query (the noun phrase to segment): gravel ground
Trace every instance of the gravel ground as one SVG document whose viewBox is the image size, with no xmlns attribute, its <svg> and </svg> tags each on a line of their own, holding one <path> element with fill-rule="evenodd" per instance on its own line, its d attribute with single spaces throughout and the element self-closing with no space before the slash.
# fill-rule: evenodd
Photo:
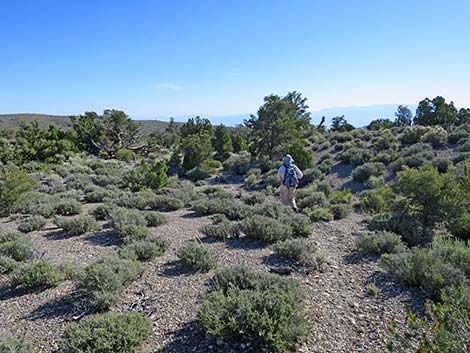
<svg viewBox="0 0 470 353">
<path fill-rule="evenodd" d="M 402 319 L 409 307 L 421 308 L 423 300 L 420 292 L 401 287 L 379 268 L 377 258 L 365 257 L 355 253 L 354 247 L 355 239 L 364 228 L 359 215 L 354 214 L 342 220 L 315 224 L 309 241 L 313 242 L 328 259 L 324 272 L 296 273 L 292 275 L 300 279 L 307 295 L 307 314 L 311 324 L 311 335 L 298 347 L 297 352 L 369 352 L 382 345 L 386 337 L 387 327 L 393 318 Z M 162 352 L 218 352 L 249 351 L 245 341 L 235 345 L 220 341 L 216 342 L 202 333 L 195 320 L 196 315 L 212 273 L 200 274 L 189 273 L 177 263 L 176 250 L 186 242 L 196 240 L 204 242 L 217 255 L 219 267 L 243 265 L 258 271 L 268 271 L 270 267 L 278 264 L 269 247 L 257 242 L 240 239 L 230 240 L 226 242 L 204 239 L 198 229 L 209 222 L 208 217 L 197 217 L 188 209 L 166 213 L 170 222 L 152 230 L 158 235 L 171 241 L 171 248 L 163 256 L 145 264 L 145 272 L 122 293 L 121 300 L 113 309 L 118 311 L 133 310 L 146 312 L 154 323 L 154 336 L 141 348 L 141 353 Z M 38 292 L 17 291 L 10 288 L 7 276 L 0 276 L 0 320 L 3 328 L 24 327 L 28 338 L 34 340 L 34 352 L 51 352 L 55 350 L 65 325 L 81 316 L 85 309 L 83 299 L 75 292 L 72 282 L 64 282 L 57 287 Z M 84 266 L 101 256 L 113 251 L 118 247 L 111 234 L 105 232 L 77 237 L 65 237 L 51 226 L 48 230 L 28 234 L 38 249 L 38 254 L 58 262 L 71 261 Z M 366 288 L 369 283 L 374 283 L 381 291 L 375 296 L 369 295 Z M 16 223 L 3 220 L 0 224 L 0 230 L 16 229 Z"/>
</svg>

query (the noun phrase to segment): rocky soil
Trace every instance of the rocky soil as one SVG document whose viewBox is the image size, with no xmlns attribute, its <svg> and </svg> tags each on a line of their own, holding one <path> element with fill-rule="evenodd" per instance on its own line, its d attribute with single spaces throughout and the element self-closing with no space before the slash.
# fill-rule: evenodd
<svg viewBox="0 0 470 353">
<path fill-rule="evenodd" d="M 355 240 L 365 228 L 359 215 L 353 214 L 343 220 L 314 224 L 309 241 L 317 245 L 319 253 L 324 254 L 327 260 L 323 271 L 295 271 L 292 275 L 301 281 L 307 295 L 307 314 L 311 325 L 310 336 L 297 348 L 297 352 L 325 353 L 342 352 L 370 352 L 382 347 L 387 336 L 387 328 L 393 319 L 402 320 L 409 307 L 420 309 L 424 300 L 421 293 L 401 286 L 380 269 L 377 258 L 363 256 L 355 252 Z M 141 353 L 160 352 L 228 352 L 251 351 L 246 342 L 230 342 L 216 341 L 202 333 L 195 319 L 212 273 L 200 274 L 189 273 L 177 263 L 176 250 L 187 241 L 195 240 L 203 242 L 217 255 L 219 267 L 243 265 L 258 271 L 268 271 L 273 267 L 284 265 L 272 255 L 270 248 L 261 243 L 243 239 L 229 240 L 225 242 L 206 239 L 198 229 L 209 222 L 209 217 L 196 217 L 189 209 L 166 213 L 170 222 L 152 230 L 157 234 L 171 241 L 171 248 L 165 255 L 145 264 L 146 268 L 140 279 L 133 283 L 122 293 L 121 300 L 113 309 L 119 311 L 133 310 L 145 312 L 154 322 L 154 335 L 142 348 Z M 34 341 L 35 353 L 52 352 L 57 349 L 64 326 L 88 313 L 82 297 L 70 282 L 61 283 L 58 287 L 36 292 L 18 291 L 11 288 L 7 276 L 0 276 L 0 320 L 2 329 L 23 328 L 27 337 Z M 116 250 L 118 245 L 112 234 L 106 231 L 78 237 L 65 237 L 51 226 L 48 230 L 28 234 L 38 248 L 38 255 L 59 262 L 69 261 L 85 266 L 100 256 Z M 16 224 L 3 219 L 0 223 L 0 230 L 16 229 Z M 380 289 L 377 295 L 368 294 L 367 286 L 372 283 Z"/>
</svg>

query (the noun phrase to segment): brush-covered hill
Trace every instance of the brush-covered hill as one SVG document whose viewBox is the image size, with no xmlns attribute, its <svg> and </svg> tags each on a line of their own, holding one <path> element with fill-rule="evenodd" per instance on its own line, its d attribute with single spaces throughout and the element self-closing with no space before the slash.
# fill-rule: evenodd
<svg viewBox="0 0 470 353">
<path fill-rule="evenodd" d="M 70 116 L 51 115 L 45 114 L 23 113 L 17 114 L 0 114 L 0 130 L 7 129 L 17 129 L 22 122 L 28 122 L 37 121 L 40 128 L 46 128 L 50 125 L 54 125 L 63 131 L 72 128 L 72 124 Z M 165 121 L 157 120 L 137 120 L 141 126 L 141 130 L 145 135 L 155 131 L 165 131 L 169 123 Z"/>
</svg>

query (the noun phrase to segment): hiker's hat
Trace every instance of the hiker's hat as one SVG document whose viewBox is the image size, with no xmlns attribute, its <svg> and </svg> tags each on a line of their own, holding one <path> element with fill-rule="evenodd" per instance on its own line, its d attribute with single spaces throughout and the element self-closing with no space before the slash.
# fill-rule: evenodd
<svg viewBox="0 0 470 353">
<path fill-rule="evenodd" d="M 290 154 L 286 154 L 286 155 L 283 160 L 284 163 L 286 164 L 290 164 L 294 162 L 294 161 L 291 155 Z"/>
</svg>

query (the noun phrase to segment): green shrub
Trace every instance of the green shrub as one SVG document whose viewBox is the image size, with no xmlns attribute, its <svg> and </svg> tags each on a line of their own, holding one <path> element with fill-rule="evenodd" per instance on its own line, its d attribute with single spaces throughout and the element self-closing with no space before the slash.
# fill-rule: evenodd
<svg viewBox="0 0 470 353">
<path fill-rule="evenodd" d="M 309 208 L 323 207 L 327 205 L 328 201 L 324 193 L 317 191 L 308 191 L 304 193 L 303 192 L 299 192 L 297 196 L 298 201 L 297 202 L 298 207 L 302 209 Z"/>
<path fill-rule="evenodd" d="M 112 212 L 114 208 L 114 206 L 110 204 L 104 204 L 96 207 L 91 210 L 90 213 L 96 220 L 104 220 L 108 218 Z"/>
<path fill-rule="evenodd" d="M 334 219 L 334 215 L 327 209 L 323 208 L 311 208 L 304 210 L 304 213 L 309 217 L 312 222 L 322 221 L 326 221 L 326 222 L 330 221 Z"/>
<path fill-rule="evenodd" d="M 426 247 L 414 247 L 411 252 L 397 255 L 384 255 L 382 261 L 382 265 L 408 284 L 413 287 L 420 287 L 426 291 L 429 295 L 435 298 L 439 298 L 443 290 L 452 286 L 457 286 L 468 285 L 470 277 L 470 246 L 459 240 L 436 240 Z"/>
<path fill-rule="evenodd" d="M 311 233 L 312 230 L 309 218 L 304 215 L 298 214 L 291 214 L 287 213 L 282 216 L 278 219 L 284 224 L 289 225 L 292 229 L 292 237 L 308 237 Z"/>
<path fill-rule="evenodd" d="M 14 271 L 12 279 L 13 284 L 20 287 L 29 288 L 54 287 L 64 280 L 64 276 L 47 261 L 42 260 L 25 264 L 20 266 Z"/>
<path fill-rule="evenodd" d="M 370 163 L 366 163 L 362 165 L 357 167 L 353 170 L 352 175 L 353 180 L 360 182 L 366 182 L 370 177 L 374 176 L 378 176 L 383 172 L 384 168 L 384 167 L 383 163 L 376 162 L 372 162 Z"/>
<path fill-rule="evenodd" d="M 89 203 L 96 203 L 103 202 L 103 201 L 106 197 L 108 195 L 109 191 L 101 187 L 94 186 L 86 189 L 85 188 L 84 195 L 84 200 Z"/>
<path fill-rule="evenodd" d="M 153 197 L 154 196 L 144 193 L 134 193 L 130 194 L 123 194 L 112 201 L 118 206 L 125 208 L 142 210 L 148 207 Z"/>
<path fill-rule="evenodd" d="M 334 204 L 329 206 L 329 210 L 333 215 L 334 219 L 337 220 L 342 219 L 346 217 L 350 214 L 352 213 L 352 206 L 348 204 Z"/>
<path fill-rule="evenodd" d="M 226 239 L 234 237 L 238 237 L 240 234 L 238 223 L 225 221 L 217 224 L 211 224 L 203 226 L 200 230 L 202 233 L 209 237 L 220 239 Z"/>
<path fill-rule="evenodd" d="M 400 236 L 396 234 L 387 232 L 380 232 L 366 235 L 357 241 L 357 245 L 359 249 L 363 252 L 377 255 L 388 254 L 394 254 L 404 252 L 406 248 L 405 244 L 401 240 Z"/>
<path fill-rule="evenodd" d="M 209 176 L 210 175 L 208 171 L 202 168 L 202 167 L 197 166 L 187 172 L 185 176 L 190 180 L 194 182 L 195 182 L 208 178 Z"/>
<path fill-rule="evenodd" d="M 25 193 L 33 189 L 35 183 L 31 177 L 29 177 L 26 171 L 13 167 L 9 167 L 5 168 L 0 168 L 0 215 L 8 215 L 21 200 Z"/>
<path fill-rule="evenodd" d="M 125 313 L 112 313 L 100 314 L 88 317 L 77 323 L 72 323 L 66 328 L 61 346 L 61 352 L 66 353 L 80 353 L 84 352 L 103 353 L 134 353 L 142 343 L 152 335 L 152 321 L 142 314 L 138 313 L 127 312 Z"/>
<path fill-rule="evenodd" d="M 450 170 L 449 169 L 453 164 L 451 160 L 447 158 L 437 158 L 432 161 L 432 165 L 441 173 L 446 173 Z"/>
<path fill-rule="evenodd" d="M 137 278 L 143 270 L 141 265 L 137 260 L 127 257 L 123 257 L 113 254 L 101 258 L 86 268 L 78 283 L 79 288 L 83 290 L 88 294 L 90 302 L 97 310 L 105 310 L 115 303 L 120 290 L 122 289 L 124 285 Z"/>
<path fill-rule="evenodd" d="M 198 319 L 208 333 L 216 337 L 231 338 L 239 342 L 249 342 L 254 345 L 268 347 L 270 351 L 282 352 L 291 349 L 301 339 L 306 335 L 306 322 L 303 310 L 304 296 L 299 284 L 295 281 L 274 276 L 261 275 L 244 270 L 236 270 L 226 270 L 215 279 L 219 289 L 206 295 L 201 308 L 197 315 Z"/>
<path fill-rule="evenodd" d="M 180 260 L 184 266 L 192 270 L 200 272 L 206 272 L 216 267 L 217 265 L 217 261 L 213 253 L 208 250 L 204 245 L 195 243 L 189 243 L 179 249 L 177 254 Z"/>
<path fill-rule="evenodd" d="M 274 244 L 273 249 L 274 253 L 279 257 L 295 261 L 299 261 L 307 259 L 315 252 L 316 248 L 309 243 L 302 239 L 288 239 Z"/>
<path fill-rule="evenodd" d="M 54 220 L 54 223 L 60 228 L 72 235 L 76 236 L 90 232 L 94 232 L 100 230 L 100 227 L 94 217 L 87 215 L 77 215 L 79 216 L 67 217 L 60 217 Z"/>
<path fill-rule="evenodd" d="M 147 211 L 143 213 L 145 219 L 148 227 L 156 227 L 160 225 L 164 224 L 167 222 L 167 218 L 162 214 L 158 212 L 152 211 Z"/>
<path fill-rule="evenodd" d="M 401 235 L 403 241 L 410 247 L 426 243 L 431 240 L 424 232 L 422 227 L 418 221 L 414 217 L 397 212 L 391 214 L 387 213 L 381 213 L 374 216 L 369 223 L 368 228 L 373 231 L 382 230 L 392 232 Z"/>
<path fill-rule="evenodd" d="M 241 231 L 249 238 L 258 239 L 271 243 L 290 238 L 292 236 L 293 230 L 291 226 L 272 218 L 265 216 L 259 215 L 255 215 L 246 219 L 242 222 L 240 224 Z"/>
<path fill-rule="evenodd" d="M 29 233 L 29 232 L 41 230 L 46 224 L 47 222 L 45 218 L 41 216 L 33 216 L 24 220 L 19 224 L 18 229 L 20 231 L 24 233 Z"/>
<path fill-rule="evenodd" d="M 391 195 L 391 188 L 387 187 L 382 187 L 380 188 L 371 190 L 367 190 L 361 193 L 360 198 L 361 196 L 361 203 L 360 205 L 363 210 L 368 211 L 374 213 L 378 213 L 386 211 L 389 207 Z"/>
<path fill-rule="evenodd" d="M 204 215 L 223 214 L 229 218 L 234 220 L 246 218 L 250 213 L 250 207 L 244 204 L 238 203 L 233 200 L 226 198 L 218 199 L 214 198 L 212 199 L 204 199 L 198 200 L 192 203 L 192 209 L 198 214 Z"/>
<path fill-rule="evenodd" d="M 133 224 L 125 224 L 116 229 L 118 237 L 125 243 L 128 244 L 138 241 L 144 240 L 151 236 L 151 232 L 147 227 Z"/>
<path fill-rule="evenodd" d="M 0 256 L 0 274 L 7 274 L 15 270 L 18 266 L 18 262 L 16 261 L 12 258 L 7 256 L 1 255 Z"/>
<path fill-rule="evenodd" d="M 119 232 L 123 226 L 132 225 L 145 227 L 147 225 L 147 221 L 141 212 L 137 211 L 139 210 L 121 208 L 117 208 L 110 214 L 111 224 L 116 231 Z"/>
<path fill-rule="evenodd" d="M 0 232 L 0 255 L 6 256 L 11 258 L 17 261 L 23 261 L 31 257 L 32 253 L 31 242 L 22 235 L 18 233 L 14 232 Z"/>
<path fill-rule="evenodd" d="M 338 158 L 342 163 L 347 164 L 351 164 L 355 166 L 358 166 L 363 164 L 367 162 L 373 157 L 373 153 L 368 149 L 359 148 L 353 147 L 354 148 L 350 148 L 338 155 Z"/>
<path fill-rule="evenodd" d="M 352 201 L 352 193 L 348 190 L 342 190 L 338 191 L 334 191 L 330 193 L 328 198 L 330 203 L 333 204 L 350 204 Z"/>
<path fill-rule="evenodd" d="M 74 215 L 81 213 L 82 209 L 82 204 L 75 200 L 62 200 L 60 201 L 54 205 L 55 213 L 59 215 L 65 216 Z"/>
<path fill-rule="evenodd" d="M 421 137 L 421 141 L 427 143 L 431 144 L 434 147 L 439 147 L 447 145 L 448 139 L 448 135 L 445 129 L 441 127 L 433 127 Z"/>
<path fill-rule="evenodd" d="M 123 148 L 116 152 L 116 156 L 115 154 L 116 159 L 127 162 L 131 162 L 136 157 L 134 152 L 130 150 Z"/>
<path fill-rule="evenodd" d="M 157 190 L 162 188 L 166 186 L 168 182 L 167 169 L 165 162 L 161 161 L 154 163 L 150 163 L 143 161 L 139 165 L 135 167 L 124 175 L 124 184 L 132 191 L 140 191 L 146 188 Z"/>
<path fill-rule="evenodd" d="M 177 210 L 183 208 L 185 203 L 182 201 L 174 197 L 165 196 L 161 195 L 157 195 L 156 197 L 152 199 L 149 203 L 149 205 L 151 209 L 162 210 L 168 210 L 172 211 Z"/>
<path fill-rule="evenodd" d="M 448 226 L 448 228 L 452 234 L 454 236 L 463 240 L 469 240 L 470 238 L 470 214 L 469 212 L 465 212 L 460 215 L 456 217 L 451 220 Z"/>
<path fill-rule="evenodd" d="M 14 335 L 9 336 L 0 338 L 0 353 L 32 353 L 33 351 L 32 345 L 22 337 Z"/>
<path fill-rule="evenodd" d="M 119 252 L 120 257 L 130 257 L 140 261 L 149 261 L 155 258 L 164 254 L 170 244 L 158 238 L 151 238 L 147 240 L 139 240 L 125 246 Z"/>
</svg>

